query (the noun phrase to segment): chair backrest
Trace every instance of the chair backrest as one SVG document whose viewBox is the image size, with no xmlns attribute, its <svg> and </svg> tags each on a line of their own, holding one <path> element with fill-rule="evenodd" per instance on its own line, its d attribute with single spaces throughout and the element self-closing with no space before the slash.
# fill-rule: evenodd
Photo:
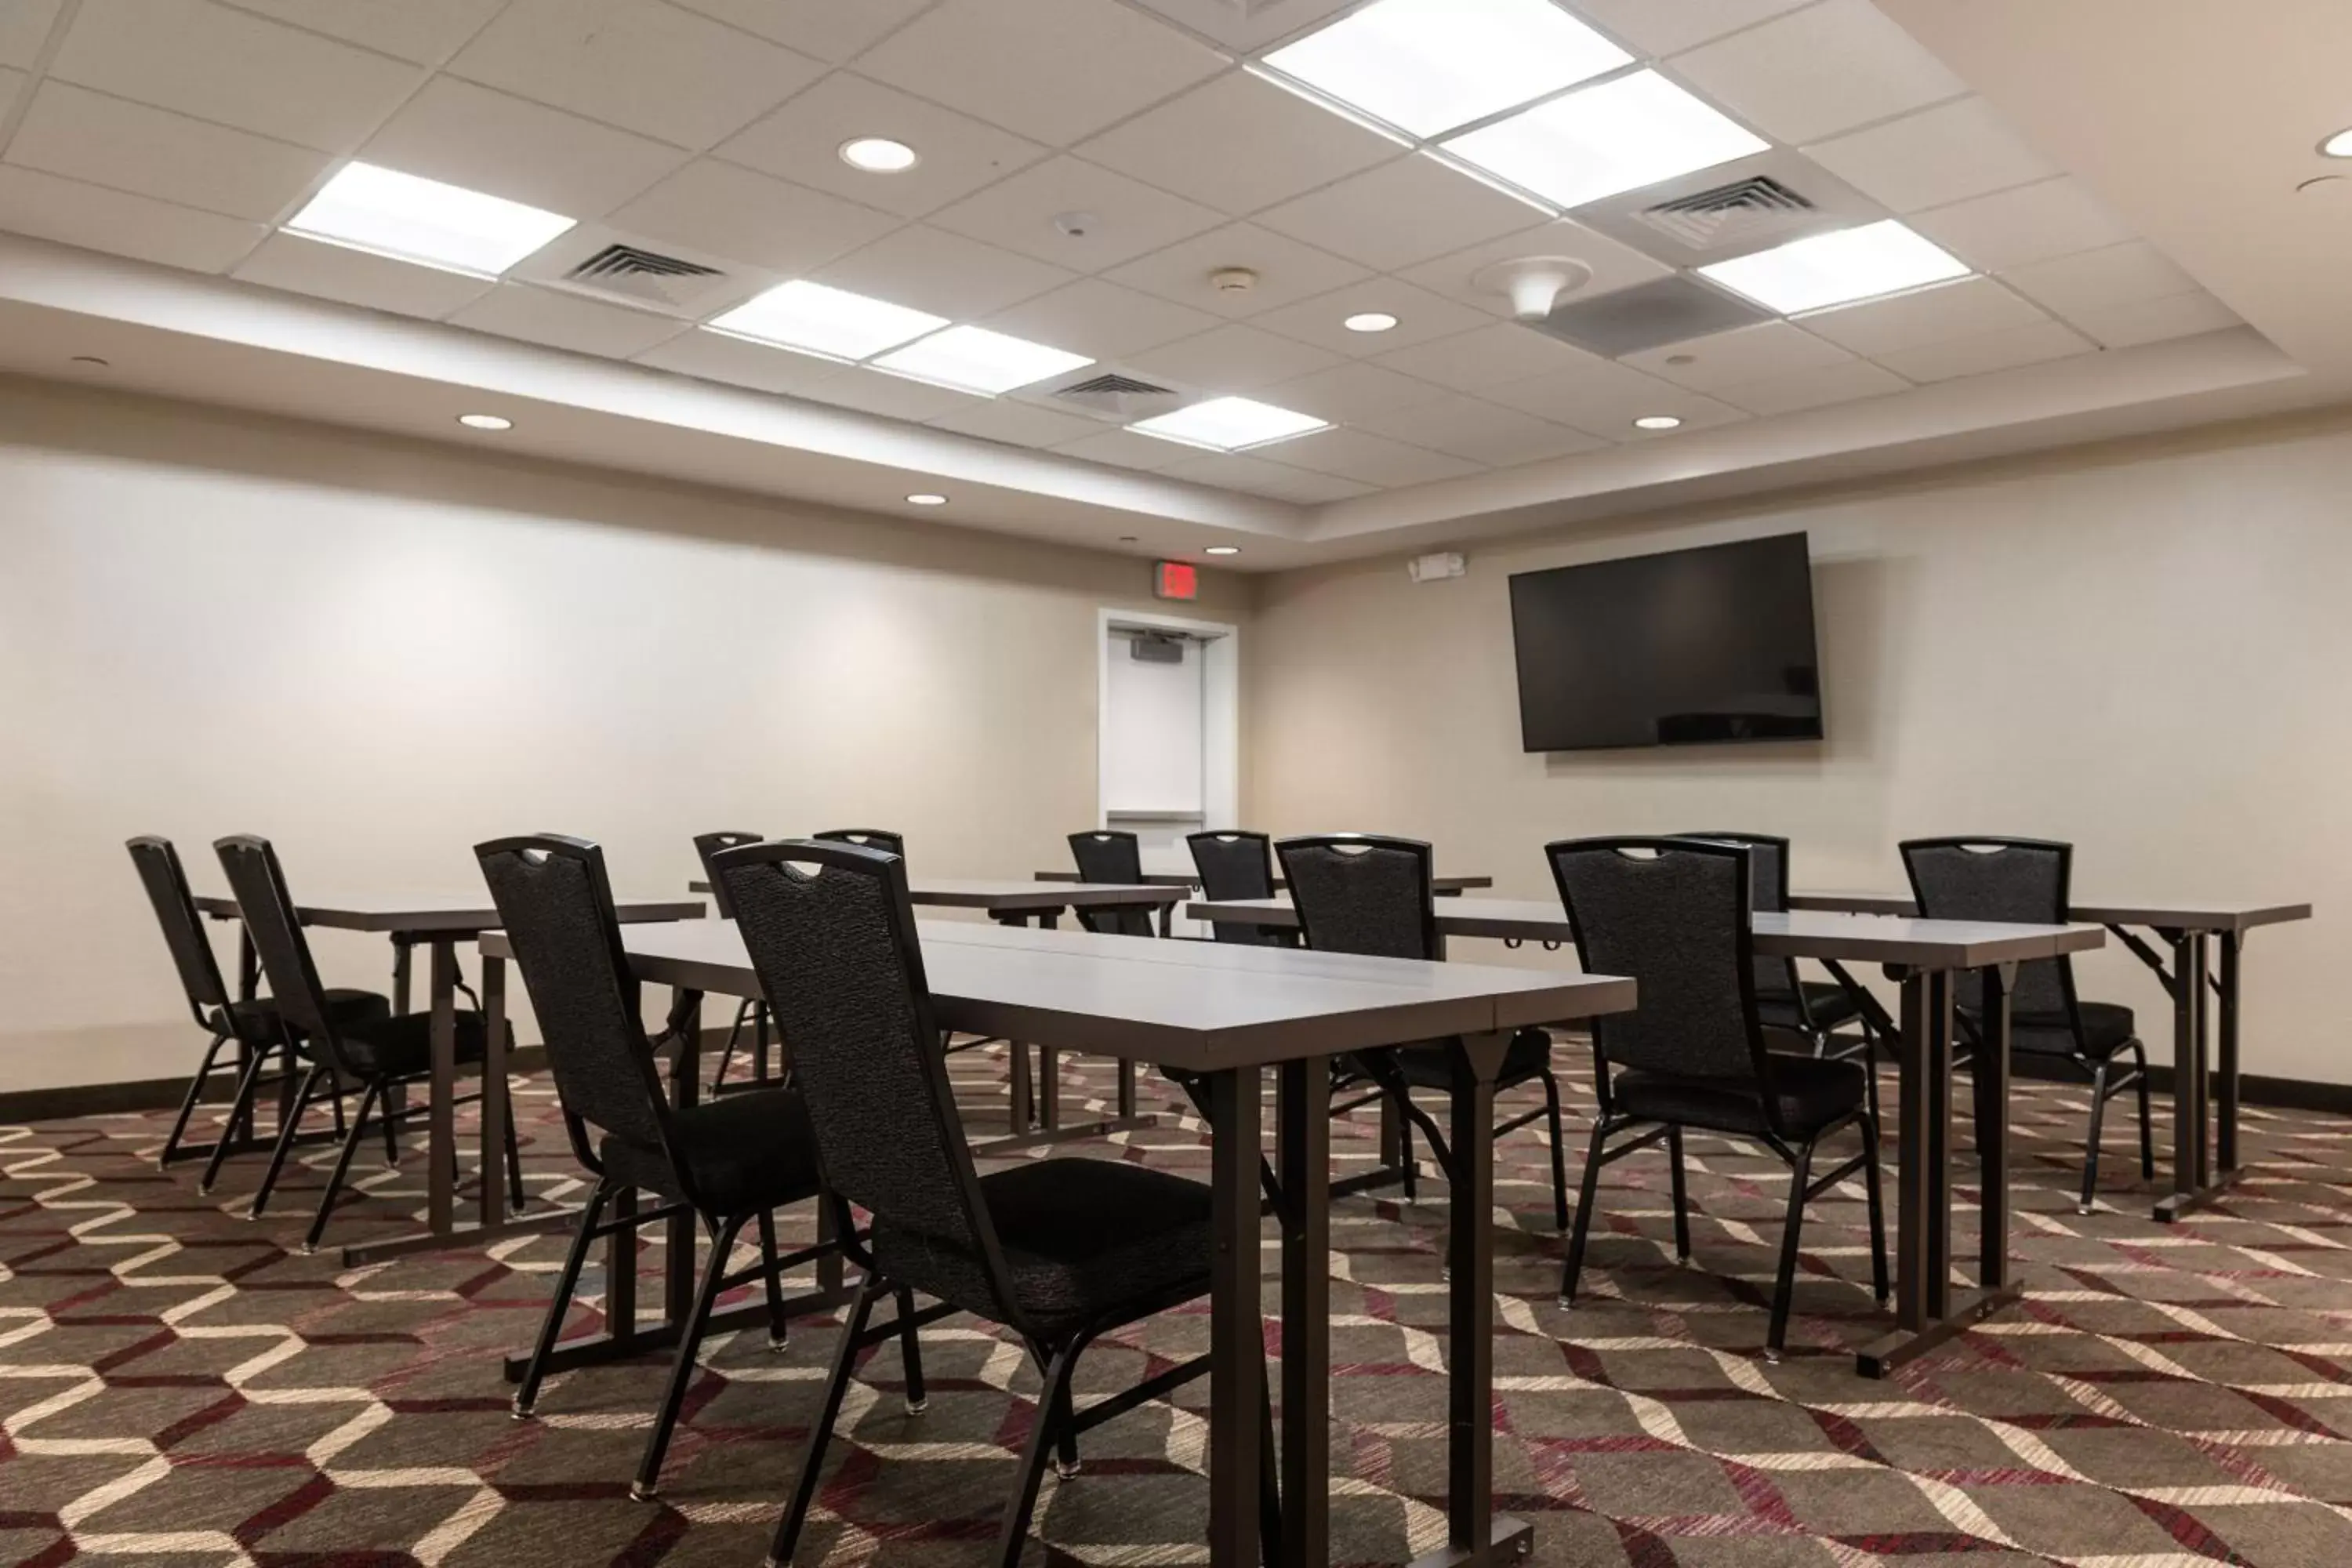
<svg viewBox="0 0 2352 1568">
<path fill-rule="evenodd" d="M 231 1000 L 175 847 L 170 840 L 155 836 L 140 836 L 128 840 L 127 847 L 156 915 L 188 1002 L 199 1024 L 205 1023 L 208 1011 L 220 1009 L 224 1021 Z"/>
<path fill-rule="evenodd" d="M 1753 1086 L 1770 1113 L 1769 1061 L 1756 1008 L 1750 918 L 1753 903 L 1752 851 L 1744 846 L 1684 838 L 1611 837 L 1557 841 L 1545 849 L 1586 971 L 1633 977 L 1639 987 L 1637 1010 L 1595 1020 L 1595 1044 L 1611 1066 Z"/>
<path fill-rule="evenodd" d="M 601 847 L 592 842 L 560 835 L 513 837 L 478 844 L 474 852 L 506 931 L 544 1040 L 549 1067 L 566 1121 L 575 1124 L 575 1147 L 587 1152 L 576 1128 L 582 1123 L 634 1143 L 667 1148 L 667 1107 L 642 1022 L 639 984 L 626 960 Z"/>
<path fill-rule="evenodd" d="M 1782 837 L 1730 831 L 1707 831 L 1682 834 L 1678 837 L 1743 846 L 1749 849 L 1752 908 L 1756 912 L 1780 913 L 1788 910 L 1790 841 Z M 1760 955 L 1753 963 L 1758 1000 L 1794 1005 L 1801 1017 L 1805 1012 L 1793 960 Z"/>
<path fill-rule="evenodd" d="M 1069 835 L 1068 841 L 1082 881 L 1133 885 L 1142 881 L 1139 840 L 1133 832 L 1104 829 Z M 1156 934 L 1150 910 L 1131 906 L 1076 910 L 1083 929 L 1099 934 L 1150 936 Z"/>
<path fill-rule="evenodd" d="M 1235 830 L 1194 832 L 1186 840 L 1205 897 L 1211 900 L 1252 900 L 1273 897 L 1275 881 L 1272 841 L 1266 834 Z M 1279 933 L 1269 928 L 1220 923 L 1213 928 L 1214 941 L 1253 945 L 1269 945 L 1279 940 Z"/>
<path fill-rule="evenodd" d="M 1974 836 L 1908 840 L 1899 846 L 1919 912 L 1923 918 L 2045 924 L 2065 923 L 2069 917 L 2072 846 L 2066 843 L 2022 838 Z M 2072 959 L 2063 957 L 2019 964 L 2011 999 L 2013 1014 L 2063 1018 L 2069 1030 L 2079 1030 Z M 1976 1007 L 1981 996 L 1981 977 L 1972 972 L 1957 977 L 1956 998 L 1962 1006 Z"/>
<path fill-rule="evenodd" d="M 344 1076 L 340 1049 L 316 967 L 286 884 L 282 868 L 269 841 L 256 835 L 233 835 L 215 841 L 215 847 L 279 1016 L 341 1076 Z"/>
<path fill-rule="evenodd" d="M 791 1046 L 793 1078 L 804 1096 L 825 1185 L 837 1198 L 868 1210 L 878 1223 L 931 1244 L 931 1262 L 976 1295 L 962 1304 L 993 1303 L 990 1315 L 1018 1329 L 1021 1321 L 950 1083 L 901 858 L 853 846 L 805 841 L 761 844 L 722 852 L 713 865 L 734 901 L 740 931 L 772 1016 Z"/>
<path fill-rule="evenodd" d="M 706 879 L 711 883 L 715 913 L 722 920 L 733 919 L 733 911 L 724 889 L 719 884 L 711 867 L 712 858 L 722 850 L 761 841 L 764 836 L 755 833 L 738 831 L 718 831 L 695 835 L 693 843 Z"/>
<path fill-rule="evenodd" d="M 904 858 L 906 852 L 903 836 L 893 831 L 869 828 L 850 828 L 821 831 L 810 836 L 814 840 L 845 843 L 878 850 Z"/>
<path fill-rule="evenodd" d="M 1323 951 L 1429 961 L 1443 959 L 1445 951 L 1437 928 L 1432 877 L 1433 847 L 1424 841 L 1355 834 L 1287 837 L 1276 846 L 1307 948 Z"/>
</svg>

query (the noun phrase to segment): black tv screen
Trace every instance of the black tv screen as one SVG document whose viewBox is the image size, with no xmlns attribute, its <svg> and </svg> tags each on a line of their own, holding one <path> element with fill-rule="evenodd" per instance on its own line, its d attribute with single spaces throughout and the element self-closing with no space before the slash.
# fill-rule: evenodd
<svg viewBox="0 0 2352 1568">
<path fill-rule="evenodd" d="M 1510 585 L 1524 748 L 1529 752 L 1738 742 L 1820 740 L 1823 732 L 1807 536 L 1798 533 L 1513 575 Z"/>
</svg>

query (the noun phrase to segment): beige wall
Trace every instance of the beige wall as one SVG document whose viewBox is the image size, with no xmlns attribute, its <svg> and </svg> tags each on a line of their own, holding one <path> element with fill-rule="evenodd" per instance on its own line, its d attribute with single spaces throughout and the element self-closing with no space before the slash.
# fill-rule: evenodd
<svg viewBox="0 0 2352 1568">
<path fill-rule="evenodd" d="M 1142 562 L 780 505 L 167 405 L 0 382 L 0 1090 L 183 1073 L 198 1047 L 121 841 L 142 831 L 177 838 L 199 887 L 220 885 L 208 842 L 231 830 L 275 838 L 298 890 L 477 889 L 468 845 L 491 835 L 552 827 L 605 843 L 619 892 L 682 893 L 697 830 L 899 827 L 924 865 L 944 875 L 1018 876 L 1067 860 L 1062 835 L 1096 820 L 1097 607 L 1150 604 Z M 318 948 L 331 984 L 385 984 L 381 941 L 322 932 Z M 1210 576 L 1205 617 L 1245 619 L 1247 584 Z"/>
<path fill-rule="evenodd" d="M 1608 536 L 1553 537 L 1475 549 L 1466 579 L 1415 587 L 1398 561 L 1282 576 L 1263 592 L 1247 663 L 1251 812 L 1272 831 L 1363 828 L 1425 836 L 1440 847 L 1440 868 L 1495 874 L 1505 894 L 1549 891 L 1539 846 L 1557 837 L 1717 827 L 1788 834 L 1799 888 L 1902 888 L 1897 839 L 1942 832 L 2015 832 L 2074 840 L 2080 896 L 2295 897 L 2318 903 L 2319 920 L 2257 934 L 2248 955 L 2247 1070 L 2352 1083 L 2352 994 L 2342 983 L 2352 891 L 2352 435 L 2305 431 L 2189 448 L 2117 450 L 1880 491 L 1644 522 Z M 1518 571 L 1801 528 L 1811 534 L 1830 739 L 1826 743 L 1546 756 L 1520 751 L 1506 579 Z M 2085 994 L 2136 1005 L 2152 1045 L 2168 1058 L 2169 1020 L 2161 991 L 2129 958 L 2111 953 L 2087 963 Z M 1455 957 L 1504 957 L 1495 943 L 1462 943 Z"/>
</svg>

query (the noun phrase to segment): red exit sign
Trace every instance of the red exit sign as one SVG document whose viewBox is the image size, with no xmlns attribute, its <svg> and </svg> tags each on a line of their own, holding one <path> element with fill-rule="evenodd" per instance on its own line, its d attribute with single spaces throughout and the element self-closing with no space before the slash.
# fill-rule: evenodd
<svg viewBox="0 0 2352 1568">
<path fill-rule="evenodd" d="M 1154 563 L 1153 591 L 1156 597 L 1164 600 L 1193 601 L 1197 599 L 1199 584 L 1197 568 L 1190 563 L 1161 561 Z"/>
</svg>

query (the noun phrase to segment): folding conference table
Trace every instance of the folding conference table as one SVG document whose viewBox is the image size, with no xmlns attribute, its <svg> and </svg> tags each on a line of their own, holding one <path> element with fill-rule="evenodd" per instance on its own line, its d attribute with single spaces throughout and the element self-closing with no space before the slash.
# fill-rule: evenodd
<svg viewBox="0 0 2352 1568">
<path fill-rule="evenodd" d="M 1858 1371 L 1879 1378 L 2018 1300 L 2022 1290 L 2009 1271 L 2007 1160 L 2010 1051 L 2009 994 L 2016 963 L 2101 947 L 2105 933 L 2096 925 L 2048 926 L 1894 919 L 1810 911 L 1752 916 L 1754 951 L 1759 955 L 1879 963 L 1902 984 L 1896 1225 L 1896 1329 L 1857 1352 Z M 1991 1112 L 1979 1121 L 1980 1235 L 1978 1289 L 1956 1293 L 1951 1283 L 1949 1176 L 1954 976 L 1969 970 L 1984 974 L 1986 1036 L 1979 1058 L 1979 1090 Z M 1574 940 L 1564 910 L 1556 900 L 1462 900 L 1438 905 L 1438 927 L 1444 935 L 1563 943 Z M 1293 928 L 1298 918 L 1288 899 L 1192 903 L 1187 915 L 1209 922 Z"/>
<path fill-rule="evenodd" d="M 2104 926 L 2151 971 L 2173 1002 L 2174 1137 L 2172 1191 L 2154 1205 L 2154 1219 L 2171 1224 L 2221 1196 L 2242 1178 L 2238 1138 L 2241 1063 L 2240 1010 L 2242 950 L 2247 934 L 2257 927 L 2309 920 L 2314 910 L 2309 903 L 2197 900 L 2175 902 L 2073 903 L 2073 918 Z M 1811 893 L 1790 895 L 1790 908 L 1907 918 L 1917 907 L 1908 895 Z M 2209 985 L 2218 1001 L 2218 1041 L 2205 1001 Z M 2170 950 L 2171 964 L 2142 934 L 2150 933 Z"/>
<path fill-rule="evenodd" d="M 943 1027 L 1193 1070 L 1207 1077 L 1215 1251 L 1211 1301 L 1210 1562 L 1218 1568 L 1258 1568 L 1261 1368 L 1261 1068 L 1277 1069 L 1278 1182 L 1281 1187 L 1281 1563 L 1322 1568 L 1328 1556 L 1328 1059 L 1333 1054 L 1455 1037 L 1452 1111 L 1465 1181 L 1450 1192 L 1448 1373 L 1448 1548 L 1425 1563 L 1509 1562 L 1529 1554 L 1532 1526 L 1495 1513 L 1492 1496 L 1493 1079 L 1517 1028 L 1577 1023 L 1634 1005 L 1631 981 L 1551 972 L 1363 958 L 1291 950 L 925 921 L 919 926 L 929 987 Z M 625 928 L 623 942 L 636 978 L 674 989 L 673 1016 L 683 1020 L 676 1091 L 694 1093 L 701 996 L 758 997 L 761 989 L 732 921 Z M 677 1222 L 667 1261 L 667 1321 L 648 1330 L 635 1323 L 630 1251 L 608 1250 L 606 1328 L 558 1349 L 560 1367 L 609 1360 L 672 1343 L 692 1298 L 694 1239 L 691 1219 Z M 485 955 L 511 955 L 503 933 L 483 936 Z"/>
</svg>

